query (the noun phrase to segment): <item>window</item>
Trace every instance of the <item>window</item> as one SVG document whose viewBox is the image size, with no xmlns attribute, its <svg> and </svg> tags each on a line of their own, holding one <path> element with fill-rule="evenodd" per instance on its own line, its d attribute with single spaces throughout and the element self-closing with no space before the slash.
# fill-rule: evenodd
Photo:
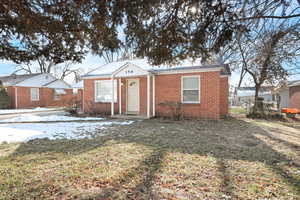
<svg viewBox="0 0 300 200">
<path fill-rule="evenodd" d="M 78 94 L 78 88 L 74 88 L 73 90 L 73 94 L 76 95 Z"/>
<path fill-rule="evenodd" d="M 95 102 L 111 102 L 112 94 L 112 84 L 111 80 L 98 80 L 100 81 L 95 81 Z M 117 102 L 117 82 L 118 81 L 114 80 L 114 102 Z"/>
<path fill-rule="evenodd" d="M 30 92 L 31 90 L 31 101 L 39 101 L 39 88 L 31 88 Z"/>
<path fill-rule="evenodd" d="M 65 95 L 66 93 L 67 92 L 63 89 L 54 89 L 54 95 L 53 93 L 54 97 L 54 100 L 60 100 L 61 99 L 61 95 Z"/>
<path fill-rule="evenodd" d="M 198 76 L 183 76 L 182 79 L 182 102 L 185 103 L 200 103 L 200 77 Z"/>
<path fill-rule="evenodd" d="M 54 93 L 54 100 L 60 100 L 60 95 L 56 93 Z"/>
</svg>

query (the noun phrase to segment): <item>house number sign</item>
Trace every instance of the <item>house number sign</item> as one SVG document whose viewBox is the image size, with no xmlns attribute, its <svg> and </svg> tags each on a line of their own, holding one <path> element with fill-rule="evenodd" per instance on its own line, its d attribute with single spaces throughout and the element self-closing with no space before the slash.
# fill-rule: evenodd
<svg viewBox="0 0 300 200">
<path fill-rule="evenodd" d="M 125 69 L 125 74 L 128 75 L 133 74 L 135 72 L 131 69 L 127 69 L 126 71 Z"/>
</svg>

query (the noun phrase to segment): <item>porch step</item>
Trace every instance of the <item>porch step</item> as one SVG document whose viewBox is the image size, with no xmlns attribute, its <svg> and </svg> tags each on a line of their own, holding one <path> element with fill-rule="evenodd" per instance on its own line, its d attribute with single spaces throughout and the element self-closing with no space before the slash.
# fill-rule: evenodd
<svg viewBox="0 0 300 200">
<path fill-rule="evenodd" d="M 146 116 L 138 115 L 136 115 L 122 114 L 120 114 L 122 115 L 119 114 L 111 116 L 111 118 L 122 119 L 150 119 Z"/>
</svg>

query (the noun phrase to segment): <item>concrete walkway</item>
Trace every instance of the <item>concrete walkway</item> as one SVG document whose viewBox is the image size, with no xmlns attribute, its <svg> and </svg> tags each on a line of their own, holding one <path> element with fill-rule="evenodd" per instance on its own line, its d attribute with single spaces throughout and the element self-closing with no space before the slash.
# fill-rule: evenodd
<svg viewBox="0 0 300 200">
<path fill-rule="evenodd" d="M 30 115 L 34 114 L 40 116 L 44 116 L 56 114 L 54 115 L 66 115 L 67 113 L 63 108 L 59 108 L 55 110 L 33 111 L 31 112 L 10 113 L 6 114 L 1 114 L 0 116 L 0 120 L 3 119 L 8 119 L 19 116 L 20 115 L 26 115 L 26 114 Z"/>
</svg>

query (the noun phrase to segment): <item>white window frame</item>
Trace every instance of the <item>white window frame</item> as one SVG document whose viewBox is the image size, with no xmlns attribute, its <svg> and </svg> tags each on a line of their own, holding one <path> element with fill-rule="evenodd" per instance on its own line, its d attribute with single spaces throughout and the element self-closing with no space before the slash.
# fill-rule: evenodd
<svg viewBox="0 0 300 200">
<path fill-rule="evenodd" d="M 113 83 L 111 81 L 113 80 L 109 80 L 105 79 L 107 80 L 95 80 L 94 83 L 94 101 L 97 103 L 111 103 L 111 100 L 104 101 L 102 100 L 97 99 L 97 86 L 96 86 L 99 82 L 101 85 L 101 82 L 106 81 L 110 81 L 110 85 L 111 84 Z M 117 81 L 115 78 L 114 83 L 114 89 L 115 87 L 114 96 L 114 103 L 117 103 Z"/>
<path fill-rule="evenodd" d="M 54 92 L 53 96 L 53 100 L 56 101 L 60 100 L 61 99 L 61 95 Z"/>
<path fill-rule="evenodd" d="M 40 99 L 40 95 L 39 88 L 30 88 L 31 101 L 39 101 Z M 35 90 L 37 93 L 37 98 L 32 98 L 34 97 L 33 93 L 34 93 Z"/>
<path fill-rule="evenodd" d="M 78 88 L 73 88 L 72 93 L 74 94 L 72 95 L 77 95 L 79 90 Z"/>
<path fill-rule="evenodd" d="M 201 101 L 201 80 L 200 75 L 192 75 L 190 76 L 182 76 L 181 79 L 181 102 L 185 104 L 199 104 Z M 196 78 L 194 77 L 198 78 L 199 84 L 198 88 L 196 89 L 197 88 L 193 89 L 184 89 L 183 86 L 183 79 L 186 78 Z M 196 101 L 184 101 L 183 92 L 185 90 L 197 90 L 199 91 L 198 95 L 199 93 L 198 99 L 200 100 Z"/>
</svg>

